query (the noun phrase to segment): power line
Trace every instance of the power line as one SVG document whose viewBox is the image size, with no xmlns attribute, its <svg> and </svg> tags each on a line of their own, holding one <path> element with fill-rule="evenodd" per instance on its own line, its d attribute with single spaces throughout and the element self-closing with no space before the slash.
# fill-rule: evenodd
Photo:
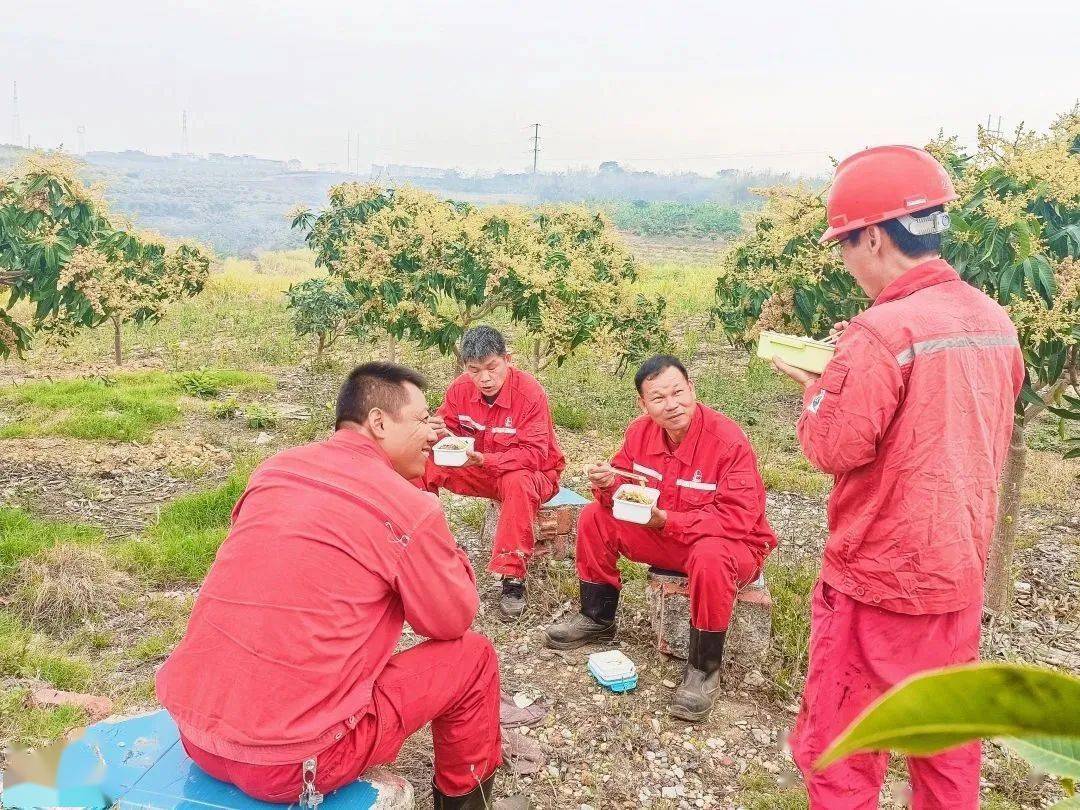
<svg viewBox="0 0 1080 810">
<path fill-rule="evenodd" d="M 20 117 L 19 115 L 18 104 L 17 81 L 13 83 L 13 97 L 12 120 L 12 132 L 13 142 L 16 146 L 20 145 L 22 138 Z"/>
<path fill-rule="evenodd" d="M 539 144 L 540 139 L 539 134 L 540 123 L 534 123 L 533 126 L 534 130 L 534 134 L 531 139 L 533 143 L 533 165 L 532 169 L 533 175 L 537 173 L 538 162 Z"/>
</svg>

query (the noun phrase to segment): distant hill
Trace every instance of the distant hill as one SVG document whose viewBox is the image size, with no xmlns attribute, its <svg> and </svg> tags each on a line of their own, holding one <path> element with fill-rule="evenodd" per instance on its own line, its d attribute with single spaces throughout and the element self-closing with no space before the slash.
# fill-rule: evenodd
<svg viewBox="0 0 1080 810">
<path fill-rule="evenodd" d="M 450 170 L 403 166 L 375 166 L 367 178 L 341 172 L 304 171 L 297 161 L 268 160 L 246 155 L 152 155 L 137 151 L 91 152 L 79 157 L 86 163 L 86 179 L 105 182 L 106 196 L 115 210 L 132 217 L 139 225 L 173 236 L 194 238 L 211 246 L 221 255 L 250 256 L 260 251 L 300 247 L 303 239 L 290 229 L 286 214 L 296 203 L 321 208 L 331 185 L 350 180 L 373 180 L 391 185 L 408 183 L 459 200 L 482 204 L 505 202 L 586 201 L 600 204 L 634 222 L 629 228 L 641 233 L 640 213 L 653 211 L 652 202 L 667 201 L 682 203 L 687 212 L 680 219 L 697 223 L 713 221 L 716 206 L 742 208 L 755 203 L 751 187 L 794 182 L 796 178 L 783 174 L 724 171 L 712 176 L 626 171 L 616 163 L 604 163 L 597 172 L 467 175 Z M 17 147 L 0 145 L 0 166 L 10 166 L 28 151 Z M 702 216 L 696 208 L 708 209 L 708 217 Z M 626 203 L 637 207 L 632 213 Z"/>
</svg>

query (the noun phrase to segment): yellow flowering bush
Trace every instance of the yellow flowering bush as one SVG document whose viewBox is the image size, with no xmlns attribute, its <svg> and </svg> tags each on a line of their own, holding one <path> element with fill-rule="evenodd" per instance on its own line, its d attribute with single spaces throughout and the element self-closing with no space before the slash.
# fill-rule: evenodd
<svg viewBox="0 0 1080 810">
<path fill-rule="evenodd" d="M 640 357 L 647 342 L 639 338 L 647 332 L 654 342 L 661 333 L 665 302 L 644 302 L 636 320 L 627 317 L 626 306 L 640 303 L 629 290 L 638 273 L 637 265 L 603 217 L 580 207 L 549 207 L 531 210 L 518 206 L 476 207 L 438 199 L 432 194 L 408 187 L 389 190 L 373 185 L 349 183 L 331 188 L 328 207 L 317 215 L 303 209 L 293 211 L 293 226 L 306 231 L 318 264 L 342 282 L 355 301 L 364 325 L 384 329 L 394 337 L 456 356 L 459 338 L 468 327 L 498 312 L 524 327 L 532 340 L 536 367 L 563 360 L 579 346 L 618 329 L 630 332 L 620 336 L 620 357 L 625 363 Z"/>
<path fill-rule="evenodd" d="M 27 348 L 33 331 L 47 331 L 62 338 L 80 327 L 94 327 L 108 320 L 114 325 L 116 358 L 119 363 L 119 328 L 122 323 L 160 320 L 168 303 L 200 292 L 208 275 L 209 257 L 198 247 L 186 244 L 168 245 L 159 235 L 135 232 L 109 213 L 98 189 L 88 187 L 77 178 L 77 164 L 62 155 L 30 155 L 0 182 L 0 291 L 7 291 L 10 305 L 24 299 L 35 305 L 30 323 L 17 323 L 8 310 L 0 307 L 0 357 Z"/>
</svg>

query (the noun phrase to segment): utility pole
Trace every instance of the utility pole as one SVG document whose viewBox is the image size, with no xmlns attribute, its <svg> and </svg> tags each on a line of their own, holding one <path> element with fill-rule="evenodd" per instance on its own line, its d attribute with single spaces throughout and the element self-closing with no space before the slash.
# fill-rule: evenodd
<svg viewBox="0 0 1080 810">
<path fill-rule="evenodd" d="M 345 173 L 347 174 L 351 172 L 352 160 L 351 155 L 352 133 L 347 131 L 346 148 L 346 152 Z"/>
<path fill-rule="evenodd" d="M 540 123 L 534 123 L 533 125 L 534 131 L 534 136 L 530 139 L 533 143 L 533 162 L 532 173 L 535 174 L 537 173 L 539 147 L 539 143 L 540 139 L 539 134 Z"/>
<path fill-rule="evenodd" d="M 188 121 L 188 113 L 185 108 L 182 112 L 182 135 L 181 154 L 186 155 L 190 152 Z"/>
<path fill-rule="evenodd" d="M 12 120 L 12 141 L 17 147 L 22 141 L 21 125 L 18 106 L 17 82 L 13 82 L 13 97 Z"/>
<path fill-rule="evenodd" d="M 359 177 L 360 171 L 360 143 L 361 137 L 359 133 L 356 133 L 356 138 L 354 154 L 355 162 L 355 175 Z"/>
</svg>

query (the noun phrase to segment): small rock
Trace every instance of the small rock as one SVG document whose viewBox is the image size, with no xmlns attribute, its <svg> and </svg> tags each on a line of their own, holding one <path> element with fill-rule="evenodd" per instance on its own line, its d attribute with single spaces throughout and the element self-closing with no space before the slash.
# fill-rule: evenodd
<svg viewBox="0 0 1080 810">
<path fill-rule="evenodd" d="M 84 709 L 92 721 L 97 721 L 109 716 L 113 710 L 113 702 L 107 697 L 61 691 L 50 688 L 43 688 L 32 691 L 31 700 L 37 707 L 64 706 L 72 706 Z"/>
<path fill-rule="evenodd" d="M 662 685 L 667 688 L 672 689 L 676 688 L 677 684 L 673 680 L 667 679 L 662 680 Z"/>
<path fill-rule="evenodd" d="M 252 439 L 252 443 L 256 445 L 264 445 L 268 444 L 272 441 L 272 437 L 268 433 L 264 432 L 260 432 L 256 437 Z"/>
<path fill-rule="evenodd" d="M 666 799 L 674 799 L 678 798 L 678 792 L 676 787 L 670 786 L 664 786 L 661 791 L 662 797 Z"/>
<path fill-rule="evenodd" d="M 514 695 L 513 700 L 514 704 L 519 708 L 527 708 L 535 702 L 535 698 L 522 693 L 518 693 Z"/>
<path fill-rule="evenodd" d="M 743 681 L 744 685 L 753 688 L 760 687 L 765 683 L 765 679 L 761 672 L 757 670 L 750 670 L 744 677 Z"/>
</svg>

